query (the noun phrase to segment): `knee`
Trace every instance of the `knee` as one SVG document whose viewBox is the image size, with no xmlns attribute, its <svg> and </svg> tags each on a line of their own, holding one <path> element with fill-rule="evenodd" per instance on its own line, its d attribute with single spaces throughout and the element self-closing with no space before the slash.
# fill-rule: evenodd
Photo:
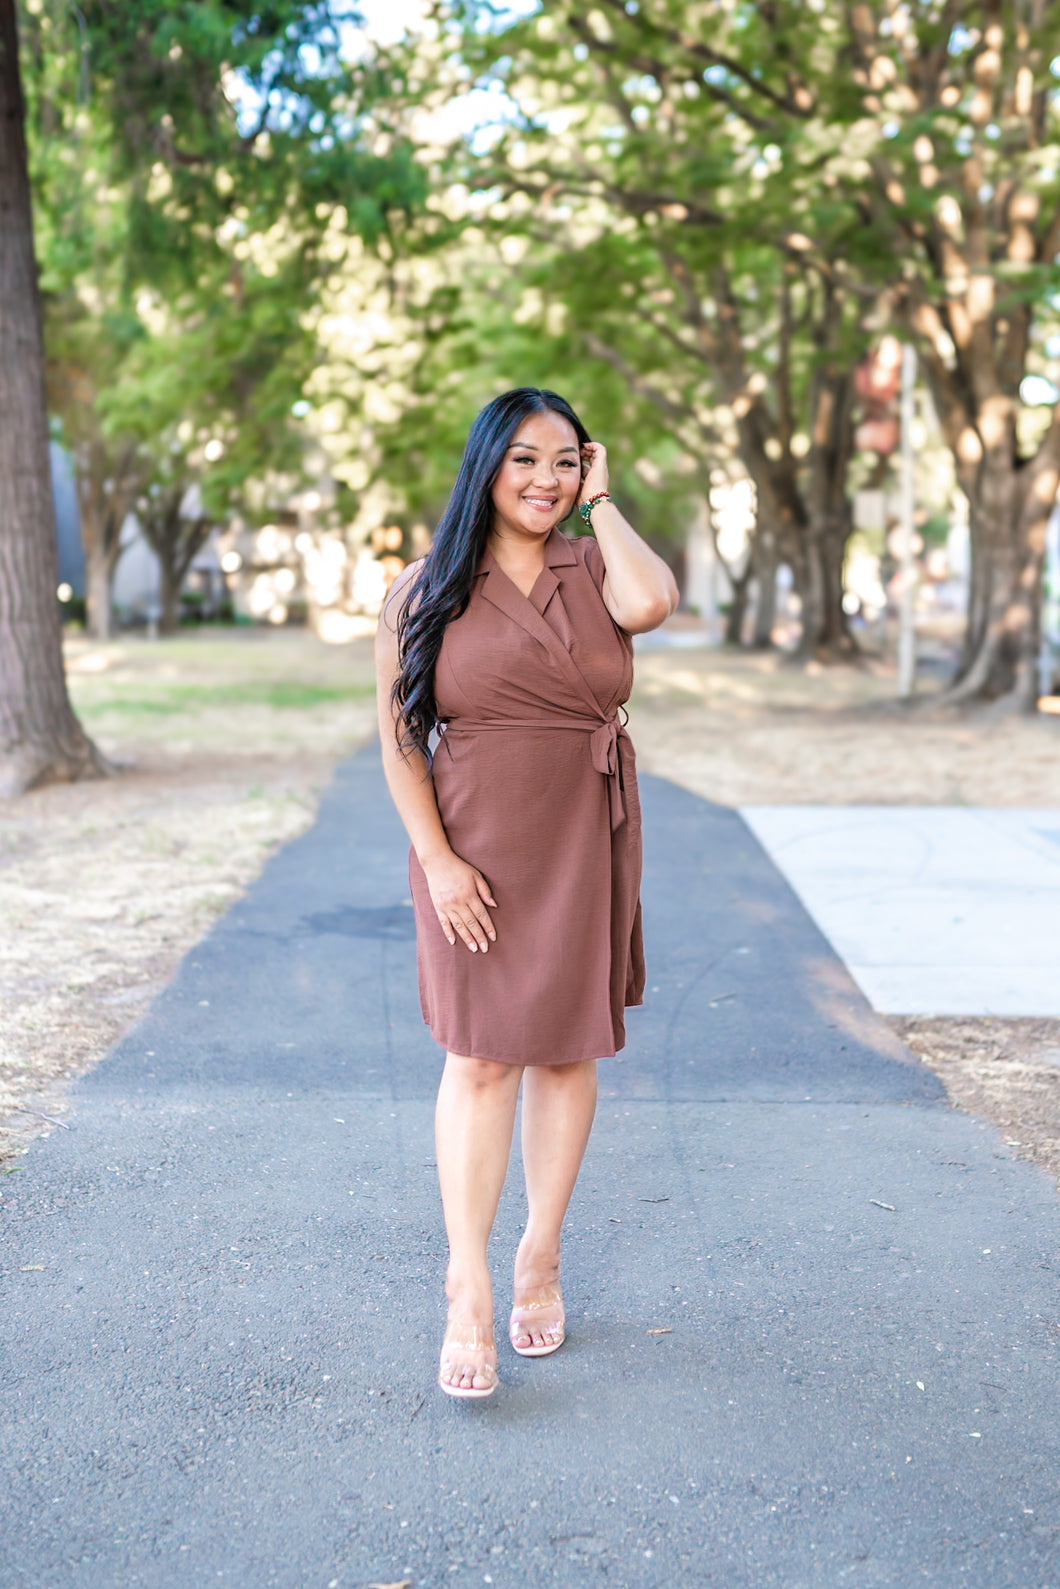
<svg viewBox="0 0 1060 1589">
<path fill-rule="evenodd" d="M 592 1059 L 563 1064 L 537 1066 L 528 1072 L 539 1086 L 560 1090 L 565 1089 L 583 1090 L 595 1086 L 597 1077 L 596 1060 Z"/>
<path fill-rule="evenodd" d="M 477 1094 L 483 1094 L 511 1086 L 518 1075 L 519 1067 L 490 1060 L 451 1054 L 447 1055 L 447 1068 L 454 1072 L 464 1087 Z"/>
</svg>

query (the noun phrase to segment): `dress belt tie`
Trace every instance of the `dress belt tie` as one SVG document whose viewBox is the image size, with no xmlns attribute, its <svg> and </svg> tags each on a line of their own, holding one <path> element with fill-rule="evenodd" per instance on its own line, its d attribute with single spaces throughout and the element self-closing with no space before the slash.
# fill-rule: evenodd
<svg viewBox="0 0 1060 1589">
<path fill-rule="evenodd" d="M 565 716 L 519 719 L 470 719 L 462 717 L 439 724 L 443 740 L 450 733 L 538 729 L 571 729 L 589 733 L 590 755 L 594 769 L 607 778 L 611 830 L 615 831 L 626 818 L 622 776 L 621 743 L 630 739 L 617 715 L 607 718 Z"/>
</svg>

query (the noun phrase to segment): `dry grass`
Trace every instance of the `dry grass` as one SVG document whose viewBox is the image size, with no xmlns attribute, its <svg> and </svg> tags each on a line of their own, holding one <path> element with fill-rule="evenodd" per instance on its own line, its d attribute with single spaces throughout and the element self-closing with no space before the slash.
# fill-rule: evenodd
<svg viewBox="0 0 1060 1589">
<path fill-rule="evenodd" d="M 939 715 L 922 696 L 912 708 L 896 703 L 893 671 L 879 667 L 796 670 L 775 655 L 742 655 L 704 650 L 644 651 L 638 658 L 630 724 L 641 767 L 676 781 L 704 797 L 725 805 L 818 804 L 970 805 L 987 807 L 1060 806 L 1060 718 Z"/>
<path fill-rule="evenodd" d="M 981 1018 L 944 1019 L 918 1017 L 891 1021 L 900 1036 L 941 1078 L 951 1101 L 960 1108 L 988 1119 L 1000 1130 L 1008 1146 L 1060 1179 L 1060 1020 Z"/>
</svg>

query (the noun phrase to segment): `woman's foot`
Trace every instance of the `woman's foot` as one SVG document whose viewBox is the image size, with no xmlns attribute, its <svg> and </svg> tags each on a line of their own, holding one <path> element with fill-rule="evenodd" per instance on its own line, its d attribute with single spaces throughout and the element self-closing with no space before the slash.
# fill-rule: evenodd
<svg viewBox="0 0 1060 1589">
<path fill-rule="evenodd" d="M 496 1367 L 497 1356 L 493 1328 L 452 1318 L 448 1321 L 443 1341 L 439 1371 L 439 1386 L 447 1395 L 466 1398 L 483 1398 L 493 1394 L 499 1382 Z"/>
<path fill-rule="evenodd" d="M 559 1281 L 554 1279 L 537 1284 L 516 1285 L 514 1289 L 513 1308 L 509 1323 L 509 1338 L 514 1350 L 521 1356 L 535 1357 L 548 1355 L 558 1349 L 565 1339 L 565 1314 Z"/>
<path fill-rule="evenodd" d="M 446 1289 L 449 1305 L 447 1324 L 443 1342 L 439 1372 L 439 1386 L 445 1393 L 456 1397 L 482 1398 L 491 1395 L 498 1385 L 497 1360 L 493 1321 L 493 1300 L 488 1271 L 469 1273 L 458 1269 L 451 1263 L 447 1274 Z"/>
</svg>

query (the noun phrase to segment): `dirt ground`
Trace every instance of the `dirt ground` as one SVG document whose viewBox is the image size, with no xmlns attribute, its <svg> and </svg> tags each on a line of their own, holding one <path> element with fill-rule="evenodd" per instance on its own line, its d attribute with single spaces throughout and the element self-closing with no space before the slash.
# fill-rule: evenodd
<svg viewBox="0 0 1060 1589">
<path fill-rule="evenodd" d="M 630 725 L 640 765 L 719 803 L 732 806 L 798 804 L 964 805 L 988 807 L 1060 807 L 1060 717 L 1041 715 L 1031 719 L 980 713 L 973 717 L 938 713 L 924 689 L 910 707 L 897 702 L 894 670 L 868 661 L 861 667 L 796 669 L 775 654 L 733 654 L 712 649 L 643 649 L 638 656 Z"/>
<path fill-rule="evenodd" d="M 11 1169 L 30 1134 L 63 1127 L 65 1083 L 92 1065 L 141 1014 L 209 924 L 254 880 L 269 854 L 308 825 L 333 765 L 370 736 L 375 722 L 370 639 L 330 648 L 304 630 L 197 632 L 164 642 L 127 637 L 103 646 L 79 638 L 68 642 L 69 677 L 77 712 L 120 771 L 110 780 L 45 789 L 0 805 L 0 1156 Z M 630 725 L 640 765 L 721 804 L 925 804 L 1060 807 L 1060 718 L 946 717 L 921 698 L 912 709 L 896 706 L 893 674 L 881 665 L 799 672 L 775 657 L 738 655 L 650 639 L 639 651 Z M 1060 1021 L 896 1021 L 905 1039 L 944 1080 L 953 1104 L 993 1119 L 1016 1150 L 1060 1174 Z M 696 640 L 676 623 L 671 640 Z"/>
<path fill-rule="evenodd" d="M 939 1075 L 954 1106 L 988 1119 L 1000 1130 L 1008 1146 L 1060 1179 L 1060 1020 L 979 1018 L 945 1019 L 921 1018 L 892 1019 L 892 1024 L 911 1049 Z"/>
</svg>

